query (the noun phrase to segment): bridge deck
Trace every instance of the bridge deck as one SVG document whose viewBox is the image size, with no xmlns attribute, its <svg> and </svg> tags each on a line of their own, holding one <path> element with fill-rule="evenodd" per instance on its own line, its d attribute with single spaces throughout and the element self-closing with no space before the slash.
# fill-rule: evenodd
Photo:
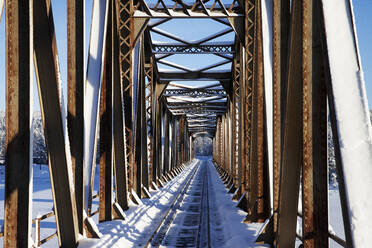
<svg viewBox="0 0 372 248">
<path fill-rule="evenodd" d="M 247 214 L 236 207 L 236 202 L 232 201 L 231 197 L 217 173 L 209 157 L 201 160 L 196 159 L 183 171 L 158 191 L 151 191 L 151 198 L 142 200 L 142 205 L 132 205 L 126 213 L 126 221 L 116 220 L 99 224 L 98 227 L 103 236 L 100 240 L 83 240 L 79 242 L 79 248 L 104 247 L 145 247 L 153 235 L 160 243 L 152 242 L 153 246 L 161 244 L 162 247 L 197 247 L 196 242 L 205 243 L 198 247 L 207 247 L 206 242 L 212 247 L 266 247 L 253 244 L 262 224 L 251 224 L 241 223 Z M 163 238 L 158 239 L 154 233 L 172 206 L 175 213 L 165 232 L 160 234 Z M 177 204 L 172 205 L 178 195 L 182 193 L 183 188 L 185 193 Z M 209 242 L 207 236 L 201 237 L 206 233 L 208 226 L 210 235 Z M 209 223 L 204 222 L 209 218 Z M 184 237 L 183 242 L 179 237 Z M 160 230 L 164 230 L 163 226 Z"/>
</svg>

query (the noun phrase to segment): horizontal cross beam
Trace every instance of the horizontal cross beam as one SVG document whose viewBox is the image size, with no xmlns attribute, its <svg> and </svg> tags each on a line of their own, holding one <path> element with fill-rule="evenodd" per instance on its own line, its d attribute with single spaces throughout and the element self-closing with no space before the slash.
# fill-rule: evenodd
<svg viewBox="0 0 372 248">
<path fill-rule="evenodd" d="M 164 96 L 181 96 L 200 97 L 220 96 L 226 97 L 226 92 L 222 89 L 203 89 L 199 90 L 199 89 L 194 90 L 190 89 L 173 89 L 171 90 L 166 90 L 163 95 Z"/>
<path fill-rule="evenodd" d="M 195 79 L 201 80 L 205 79 L 220 80 L 230 80 L 232 77 L 231 71 L 227 71 L 207 72 L 197 72 L 199 71 L 193 72 L 194 71 L 188 72 L 184 72 L 170 71 L 164 72 L 166 71 L 160 71 L 159 73 L 160 81 L 167 81 L 188 80 L 197 80 Z"/>
<path fill-rule="evenodd" d="M 168 102 L 167 104 L 168 108 L 176 107 L 176 108 L 181 106 L 183 107 L 187 106 L 196 107 L 206 107 L 210 106 L 214 107 L 219 106 L 226 106 L 226 102 L 212 102 L 214 103 L 208 102 L 201 102 L 203 103 L 197 102 L 192 103 L 190 102 Z"/>
<path fill-rule="evenodd" d="M 170 44 L 153 44 L 153 53 L 156 54 L 231 54 L 235 53 L 233 45 L 235 44 L 229 44 L 231 43 L 223 44 L 193 44 L 189 45 L 181 44 L 174 44 L 168 43 Z"/>
<path fill-rule="evenodd" d="M 181 9 L 175 9 L 175 10 L 166 8 L 163 12 L 158 10 L 152 9 L 147 9 L 150 11 L 146 11 L 136 10 L 134 13 L 133 17 L 136 18 L 191 18 L 215 18 L 213 19 L 220 18 L 242 18 L 245 16 L 244 15 L 238 12 L 234 11 L 225 13 L 225 12 L 221 10 L 217 10 L 211 11 L 207 14 L 203 12 L 198 10 L 196 11 L 191 11 L 191 10 L 186 13 Z"/>
</svg>

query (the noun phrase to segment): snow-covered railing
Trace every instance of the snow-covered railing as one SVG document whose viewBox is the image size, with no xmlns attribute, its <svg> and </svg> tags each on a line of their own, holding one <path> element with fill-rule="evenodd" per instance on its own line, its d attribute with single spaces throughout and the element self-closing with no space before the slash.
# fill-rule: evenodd
<svg viewBox="0 0 372 248">
<path fill-rule="evenodd" d="M 95 215 L 99 212 L 99 208 L 98 208 L 93 212 L 92 213 L 90 208 L 89 211 L 88 216 L 91 217 Z M 92 196 L 92 200 L 98 198 L 98 194 L 96 194 Z"/>
<path fill-rule="evenodd" d="M 345 240 L 336 235 L 333 231 L 329 230 L 328 231 L 328 237 L 334 241 L 338 244 L 343 247 L 347 247 L 346 242 Z M 296 231 L 296 238 L 297 238 L 303 242 L 303 238 L 302 234 Z M 297 215 L 299 217 L 302 219 L 302 213 L 298 212 Z"/>
<path fill-rule="evenodd" d="M 32 223 L 35 224 L 35 239 L 33 247 L 38 247 L 47 242 L 56 236 L 57 236 L 57 231 L 43 239 L 40 239 L 40 224 L 42 220 L 46 219 L 55 215 L 54 212 L 54 210 L 43 215 L 32 220 Z"/>
</svg>

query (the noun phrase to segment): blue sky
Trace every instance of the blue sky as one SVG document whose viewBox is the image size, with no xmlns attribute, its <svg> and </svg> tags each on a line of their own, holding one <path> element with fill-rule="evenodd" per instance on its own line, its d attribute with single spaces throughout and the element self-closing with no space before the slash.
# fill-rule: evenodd
<svg viewBox="0 0 372 248">
<path fill-rule="evenodd" d="M 371 99 L 368 106 L 372 109 L 372 40 L 372 0 L 354 0 L 353 3 L 360 49 L 361 57 L 365 78 L 368 99 Z M 67 62 L 66 56 L 67 52 L 66 37 L 66 1 L 56 0 L 52 0 L 52 3 L 56 28 L 56 34 L 60 63 L 62 81 L 65 86 L 66 82 L 67 74 L 66 70 Z M 5 29 L 4 14 L 3 14 L 0 25 L 0 109 L 1 111 L 5 109 Z M 86 45 L 88 48 L 91 12 L 92 0 L 86 0 Z M 38 99 L 36 86 L 34 83 L 34 109 L 38 111 Z M 169 24 L 167 29 L 169 28 L 177 33 L 177 29 L 179 26 Z M 208 25 L 203 25 L 202 31 L 208 30 Z M 189 64 L 195 63 L 195 59 L 194 61 L 184 61 Z M 185 32 L 192 34 L 192 32 Z"/>
</svg>

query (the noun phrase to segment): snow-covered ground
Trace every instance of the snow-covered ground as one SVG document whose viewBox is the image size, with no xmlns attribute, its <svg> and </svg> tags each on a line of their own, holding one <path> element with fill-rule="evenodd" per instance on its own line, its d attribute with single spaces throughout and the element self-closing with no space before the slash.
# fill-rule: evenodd
<svg viewBox="0 0 372 248">
<path fill-rule="evenodd" d="M 148 199 L 143 199 L 143 205 L 134 205 L 132 202 L 130 209 L 125 212 L 126 216 L 126 221 L 119 220 L 98 224 L 99 229 L 103 236 L 101 240 L 89 240 L 85 239 L 80 242 L 80 248 L 97 247 L 140 247 L 149 237 L 165 213 L 176 194 L 185 182 L 185 180 L 198 160 L 195 160 L 189 167 L 158 191 L 151 191 L 152 198 Z M 215 202 L 214 207 L 211 212 L 220 218 L 224 228 L 223 232 L 226 242 L 225 247 L 254 247 L 253 242 L 259 230 L 261 225 L 248 224 L 240 223 L 244 218 L 246 213 L 235 207 L 236 202 L 231 201 L 231 195 L 227 191 L 214 168 L 209 158 L 199 158 L 202 159 L 208 159 L 209 172 L 210 176 L 209 178 L 210 198 Z M 53 206 L 48 168 L 46 165 L 34 165 L 34 176 L 33 185 L 34 187 L 32 213 L 33 218 L 42 215 L 51 211 Z M 343 226 L 338 189 L 334 187 L 330 187 L 329 194 L 329 207 L 330 223 L 334 232 L 339 236 L 344 238 Z M 41 222 L 41 239 L 52 234 L 56 231 L 55 217 L 51 217 Z M 0 224 L 3 225 L 4 213 L 4 166 L 0 166 Z M 58 247 L 57 237 L 52 239 L 42 246 L 44 247 Z M 93 201 L 93 212 L 98 206 L 98 201 Z M 330 247 L 341 247 L 334 242 L 330 241 Z M 98 190 L 98 173 L 95 182 L 95 189 Z M 0 247 L 3 247 L 3 238 L 0 238 Z M 96 214 L 93 218 L 97 224 L 98 222 Z"/>
<path fill-rule="evenodd" d="M 36 165 L 36 163 L 33 167 L 33 192 L 32 215 L 33 219 L 41 216 L 52 211 L 53 203 L 50 181 L 48 166 L 46 165 Z M 40 238 L 43 239 L 52 234 L 56 232 L 56 225 L 55 218 L 53 215 L 52 217 L 42 220 L 40 224 L 41 228 L 40 233 Z M 5 188 L 4 190 L 5 182 L 5 166 L 0 166 L 0 220 L 1 230 L 3 230 L 4 216 L 4 200 Z M 43 247 L 48 247 L 53 248 L 58 247 L 58 241 L 57 237 L 55 237 L 43 245 Z M 98 206 L 98 201 L 93 201 L 93 212 Z M 97 173 L 95 183 L 95 190 L 99 189 L 98 188 L 98 175 Z M 3 246 L 3 237 L 0 238 L 0 248 L 4 247 Z M 34 235 L 34 224 L 33 226 L 32 235 Z M 96 215 L 93 219 L 97 220 L 98 216 Z"/>
</svg>

